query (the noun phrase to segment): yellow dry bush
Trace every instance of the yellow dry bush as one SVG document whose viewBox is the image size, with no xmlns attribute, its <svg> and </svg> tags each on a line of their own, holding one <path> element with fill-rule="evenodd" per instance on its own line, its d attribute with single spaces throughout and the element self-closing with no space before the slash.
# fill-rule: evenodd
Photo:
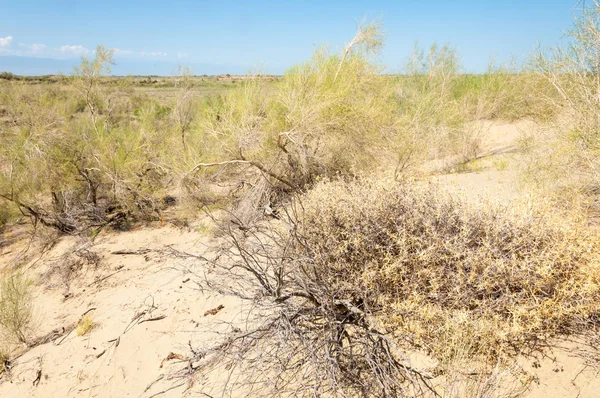
<svg viewBox="0 0 600 398">
<path fill-rule="evenodd" d="M 599 311 L 597 303 L 600 298 L 600 266 L 597 236 L 577 224 L 564 219 L 556 220 L 544 210 L 502 207 L 489 204 L 475 205 L 430 187 L 368 180 L 361 182 L 323 182 L 302 197 L 303 212 L 299 222 L 302 239 L 298 250 L 311 252 L 311 265 L 337 297 L 364 306 L 402 342 L 426 350 L 442 363 L 460 352 L 474 359 L 493 360 L 522 353 L 555 335 L 584 332 L 588 326 L 597 322 Z"/>
</svg>

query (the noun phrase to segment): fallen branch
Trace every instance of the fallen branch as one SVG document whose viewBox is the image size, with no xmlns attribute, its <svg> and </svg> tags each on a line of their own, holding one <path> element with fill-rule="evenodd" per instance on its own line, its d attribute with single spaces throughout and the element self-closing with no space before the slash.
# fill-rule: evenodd
<svg viewBox="0 0 600 398">
<path fill-rule="evenodd" d="M 269 170 L 263 165 L 260 163 L 255 161 L 247 160 L 240 153 L 241 159 L 237 159 L 226 161 L 211 163 L 199 163 L 194 166 L 191 170 L 184 174 L 184 179 L 190 174 L 201 168 L 206 167 L 210 167 L 226 165 L 231 164 L 247 164 L 253 166 L 258 169 L 262 172 L 266 174 L 293 189 L 297 189 L 297 186 L 285 178 Z"/>
<path fill-rule="evenodd" d="M 151 250 L 146 248 L 147 249 L 131 250 L 120 250 L 114 251 L 110 254 L 119 255 L 142 255 L 151 252 Z"/>
<path fill-rule="evenodd" d="M 96 280 L 88 285 L 88 287 L 90 287 L 105 280 L 125 269 L 121 268 L 115 272 L 108 275 L 97 280 Z"/>
<path fill-rule="evenodd" d="M 145 393 L 155 384 L 164 378 L 164 374 L 162 374 L 150 383 L 148 385 L 145 389 L 143 393 Z"/>
<path fill-rule="evenodd" d="M 186 384 L 186 382 L 182 382 L 182 383 L 175 385 L 169 388 L 162 391 L 156 393 L 148 397 L 148 398 L 152 398 L 165 393 L 169 391 L 180 387 Z"/>
<path fill-rule="evenodd" d="M 161 315 L 156 317 L 145 319 L 143 319 L 137 323 L 140 324 L 145 322 L 149 322 L 161 320 L 166 318 L 166 315 Z"/>
</svg>

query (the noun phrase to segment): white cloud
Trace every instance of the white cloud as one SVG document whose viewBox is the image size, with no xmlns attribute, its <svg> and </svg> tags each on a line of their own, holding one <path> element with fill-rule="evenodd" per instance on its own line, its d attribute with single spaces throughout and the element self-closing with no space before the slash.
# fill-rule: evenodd
<svg viewBox="0 0 600 398">
<path fill-rule="evenodd" d="M 134 55 L 135 53 L 134 51 L 128 50 L 123 50 L 118 48 L 114 48 L 114 54 L 117 55 Z"/>
<path fill-rule="evenodd" d="M 43 44 L 32 44 L 30 47 L 31 50 L 34 51 L 42 51 L 46 49 L 46 46 Z"/>
<path fill-rule="evenodd" d="M 178 52 L 177 55 L 178 58 L 186 58 L 190 55 L 187 53 Z"/>
<path fill-rule="evenodd" d="M 64 45 L 60 47 L 60 51 L 63 53 L 71 53 L 81 55 L 91 54 L 91 51 L 85 47 L 81 45 Z"/>
<path fill-rule="evenodd" d="M 3 38 L 0 37 L 0 47 L 6 47 L 10 46 L 11 42 L 12 42 L 13 38 L 12 36 L 8 36 Z"/>
<path fill-rule="evenodd" d="M 168 54 L 164 52 L 141 52 L 138 54 L 142 56 L 157 57 L 166 57 Z"/>
<path fill-rule="evenodd" d="M 68 59 L 77 56 L 87 56 L 92 55 L 96 52 L 81 45 L 63 45 L 59 47 L 50 47 L 44 44 L 36 43 L 32 44 L 26 43 L 19 43 L 15 46 L 10 46 L 13 39 L 11 35 L 4 38 L 0 38 L 0 55 L 9 55 L 27 57 L 43 57 L 59 59 Z M 148 52 L 128 50 L 126 49 L 114 48 L 114 54 L 119 57 L 123 57 L 133 59 L 142 57 L 157 58 L 163 58 L 168 56 L 167 52 L 157 51 Z M 184 53 L 178 53 L 179 58 L 186 56 L 188 55 Z"/>
<path fill-rule="evenodd" d="M 30 53 L 42 53 L 46 51 L 47 49 L 46 45 L 42 44 L 31 44 L 19 43 L 18 46 L 19 47 Z"/>
<path fill-rule="evenodd" d="M 33 43 L 35 44 L 18 43 L 17 46 L 10 49 L 5 49 L 4 53 L 11 55 L 19 56 L 36 57 L 44 57 L 52 55 L 53 50 L 49 48 L 43 44 Z M 56 52 L 56 50 L 53 51 Z"/>
<path fill-rule="evenodd" d="M 120 49 L 118 48 L 113 48 L 114 52 L 116 56 L 145 57 L 165 57 L 169 55 L 165 52 L 158 51 L 148 52 L 143 52 L 145 51 L 140 52 L 136 51 Z"/>
</svg>

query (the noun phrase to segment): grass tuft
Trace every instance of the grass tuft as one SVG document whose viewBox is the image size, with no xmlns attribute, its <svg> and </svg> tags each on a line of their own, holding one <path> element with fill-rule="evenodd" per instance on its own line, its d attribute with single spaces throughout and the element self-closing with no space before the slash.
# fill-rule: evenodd
<svg viewBox="0 0 600 398">
<path fill-rule="evenodd" d="M 27 343 L 27 332 L 31 325 L 33 313 L 33 299 L 31 289 L 31 282 L 21 274 L 16 274 L 12 276 L 3 276 L 0 280 L 0 332 L 7 341 L 12 341 L 22 343 Z"/>
<path fill-rule="evenodd" d="M 76 327 L 76 332 L 77 336 L 83 336 L 88 334 L 89 333 L 99 325 L 94 321 L 92 317 L 88 315 L 85 315 L 79 322 Z"/>
</svg>

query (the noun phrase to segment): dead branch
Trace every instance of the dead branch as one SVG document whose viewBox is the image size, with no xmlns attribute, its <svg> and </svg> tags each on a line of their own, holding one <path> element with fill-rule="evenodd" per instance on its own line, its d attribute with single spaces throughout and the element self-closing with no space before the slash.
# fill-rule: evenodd
<svg viewBox="0 0 600 398">
<path fill-rule="evenodd" d="M 287 215 L 284 228 L 269 224 L 249 226 L 243 231 L 225 224 L 222 231 L 229 243 L 222 246 L 217 259 L 211 262 L 214 271 L 204 280 L 207 285 L 241 298 L 250 299 L 258 303 L 256 317 L 249 318 L 246 323 L 258 325 L 245 331 L 235 325 L 231 325 L 232 332 L 223 341 L 206 348 L 192 348 L 192 371 L 205 373 L 222 366 L 228 369 L 239 369 L 240 375 L 230 376 L 226 388 L 232 389 L 234 381 L 239 387 L 252 386 L 253 391 L 264 395 L 289 393 L 293 395 L 316 394 L 399 397 L 408 395 L 419 396 L 427 392 L 435 396 L 440 396 L 431 384 L 432 376 L 412 366 L 402 357 L 393 341 L 380 331 L 371 318 L 375 305 L 367 301 L 359 301 L 334 288 L 328 283 L 327 276 L 313 266 L 314 260 L 309 249 L 305 247 L 301 228 L 298 224 L 297 208 L 293 208 Z M 179 377 L 188 377 L 190 368 L 180 370 Z"/>
</svg>

